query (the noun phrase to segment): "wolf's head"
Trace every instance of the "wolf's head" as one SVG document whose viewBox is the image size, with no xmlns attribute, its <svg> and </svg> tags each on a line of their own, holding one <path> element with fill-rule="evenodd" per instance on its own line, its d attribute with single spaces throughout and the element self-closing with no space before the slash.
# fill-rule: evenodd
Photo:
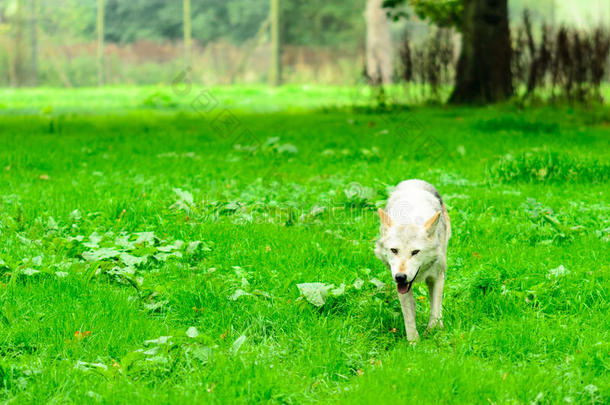
<svg viewBox="0 0 610 405">
<path fill-rule="evenodd" d="M 381 236 L 376 244 L 375 251 L 376 256 L 385 263 L 392 273 L 393 278 L 397 284 L 398 293 L 404 294 L 410 291 L 412 284 L 422 267 L 426 266 L 438 258 L 440 245 L 437 235 L 437 229 L 441 212 L 437 212 L 422 225 L 410 224 L 396 224 L 385 211 L 380 208 L 378 212 L 381 222 Z"/>
</svg>

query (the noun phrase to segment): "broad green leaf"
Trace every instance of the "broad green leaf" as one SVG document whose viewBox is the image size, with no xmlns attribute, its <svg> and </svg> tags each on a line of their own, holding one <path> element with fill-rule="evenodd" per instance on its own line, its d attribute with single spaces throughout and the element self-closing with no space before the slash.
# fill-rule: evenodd
<svg viewBox="0 0 610 405">
<path fill-rule="evenodd" d="M 191 347 L 187 348 L 185 352 L 186 354 L 190 354 L 197 359 L 204 363 L 208 362 L 210 358 L 212 353 L 212 349 L 210 347 L 204 346 L 199 346 L 195 347 Z"/>
<path fill-rule="evenodd" d="M 233 301 L 235 301 L 239 299 L 240 297 L 245 296 L 251 296 L 252 294 L 245 291 L 241 289 L 237 289 L 232 295 L 227 298 Z"/>
<path fill-rule="evenodd" d="M 80 360 L 75 364 L 74 368 L 79 370 L 86 371 L 98 369 L 107 370 L 108 368 L 105 364 L 101 363 L 93 363 L 81 361 Z"/>
<path fill-rule="evenodd" d="M 147 257 L 139 257 L 131 255 L 127 253 L 122 252 L 119 256 L 121 260 L 125 265 L 129 267 L 133 267 L 144 263 L 147 261 Z"/>
<path fill-rule="evenodd" d="M 264 291 L 257 289 L 252 291 L 253 295 L 261 296 L 267 298 L 271 298 L 271 295 L 268 293 Z"/>
<path fill-rule="evenodd" d="M 126 275 L 130 276 L 135 274 L 137 270 L 133 267 L 128 266 L 126 267 L 121 268 L 121 267 L 116 266 L 110 270 L 107 271 L 107 273 L 112 274 Z"/>
<path fill-rule="evenodd" d="M 177 251 L 170 253 L 159 253 L 154 255 L 154 258 L 160 261 L 167 261 L 168 259 L 173 257 L 178 258 L 182 258 L 182 253 Z"/>
<path fill-rule="evenodd" d="M 376 278 L 373 278 L 369 281 L 377 287 L 377 289 L 381 290 L 381 289 L 385 288 L 385 283 L 381 281 Z"/>
<path fill-rule="evenodd" d="M 343 282 L 340 286 L 334 289 L 330 290 L 330 294 L 336 297 L 343 295 L 345 292 L 345 285 Z"/>
<path fill-rule="evenodd" d="M 78 209 L 76 209 L 70 213 L 70 219 L 75 222 L 77 222 L 81 220 L 82 219 L 82 215 Z"/>
<path fill-rule="evenodd" d="M 149 349 L 138 349 L 137 351 L 147 356 L 153 356 L 158 354 L 160 347 L 161 346 L 154 346 Z"/>
<path fill-rule="evenodd" d="M 136 236 L 135 245 L 146 243 L 150 245 L 154 245 L 155 243 L 155 236 L 154 232 L 138 232 L 133 234 Z"/>
<path fill-rule="evenodd" d="M 17 234 L 17 238 L 24 244 L 29 246 L 30 245 L 32 244 L 32 240 L 29 239 L 23 236 L 24 235 Z"/>
<path fill-rule="evenodd" d="M 246 340 L 246 336 L 244 335 L 239 336 L 234 342 L 232 346 L 231 353 L 234 355 L 236 355 Z"/>
<path fill-rule="evenodd" d="M 279 142 L 280 138 L 278 137 L 269 137 L 263 145 L 263 148 L 269 148 L 274 146 Z"/>
<path fill-rule="evenodd" d="M 187 255 L 191 255 L 195 254 L 199 252 L 207 252 L 211 251 L 211 249 L 207 243 L 202 241 L 193 241 L 188 243 L 187 247 L 186 252 Z"/>
<path fill-rule="evenodd" d="M 82 255 L 85 260 L 92 262 L 105 260 L 118 257 L 122 253 L 116 249 L 110 248 L 100 248 L 100 249 L 83 252 Z"/>
<path fill-rule="evenodd" d="M 325 300 L 330 290 L 334 288 L 334 284 L 327 285 L 324 283 L 317 282 L 315 283 L 307 283 L 297 284 L 297 288 L 298 288 L 302 296 L 309 302 L 317 307 L 321 307 L 325 304 Z"/>
<path fill-rule="evenodd" d="M 289 144 L 281 144 L 283 145 L 278 145 L 276 149 L 278 153 L 282 154 L 283 153 L 292 154 L 296 154 L 298 153 L 298 149 L 295 145 Z"/>
<path fill-rule="evenodd" d="M 188 328 L 186 332 L 186 335 L 191 338 L 196 338 L 200 334 L 196 327 L 192 326 Z"/>
<path fill-rule="evenodd" d="M 161 252 L 170 252 L 176 250 L 180 250 L 184 244 L 184 242 L 180 240 L 177 240 L 172 244 L 158 247 L 157 250 Z"/>
<path fill-rule="evenodd" d="M 56 230 L 59 228 L 58 224 L 53 217 L 49 216 L 47 223 L 47 228 L 52 230 Z"/>
<path fill-rule="evenodd" d="M 200 241 L 192 241 L 194 242 L 189 242 L 187 246 L 186 253 L 189 255 L 191 255 L 195 253 L 202 242 Z"/>
<path fill-rule="evenodd" d="M 168 302 L 169 301 L 155 301 L 153 302 L 147 303 L 143 305 L 144 308 L 152 312 L 156 312 L 163 308 Z"/>
<path fill-rule="evenodd" d="M 93 232 L 89 237 L 89 242 L 83 243 L 84 246 L 89 248 L 94 249 L 99 247 L 99 242 L 101 242 L 103 238 L 103 236 L 98 234 L 97 232 Z"/>
<path fill-rule="evenodd" d="M 144 345 L 148 345 L 153 344 L 160 345 L 171 344 L 170 339 L 173 337 L 171 336 L 160 336 L 159 338 L 155 339 L 148 340 L 144 341 Z"/>
<path fill-rule="evenodd" d="M 161 355 L 151 357 L 147 358 L 146 357 L 146 361 L 152 363 L 161 364 L 165 364 L 169 363 L 169 360 L 167 356 Z"/>
<path fill-rule="evenodd" d="M 39 272 L 41 271 L 30 268 L 26 268 L 26 269 L 21 270 L 21 274 L 23 274 L 29 276 L 36 275 L 34 274 L 41 273 Z"/>
<path fill-rule="evenodd" d="M 174 188 L 173 191 L 177 194 L 180 199 L 189 204 L 192 205 L 194 201 L 194 199 L 191 193 L 187 191 L 183 190 L 179 188 Z"/>
<path fill-rule="evenodd" d="M 558 277 L 569 274 L 570 273 L 568 269 L 567 269 L 562 265 L 559 266 L 559 267 L 552 269 L 548 271 L 547 278 L 554 277 Z"/>
<path fill-rule="evenodd" d="M 130 235 L 121 235 L 117 237 L 116 236 L 114 243 L 117 246 L 123 248 L 127 250 L 131 250 L 135 249 L 135 245 L 136 245 L 134 241 L 130 241 Z"/>
</svg>

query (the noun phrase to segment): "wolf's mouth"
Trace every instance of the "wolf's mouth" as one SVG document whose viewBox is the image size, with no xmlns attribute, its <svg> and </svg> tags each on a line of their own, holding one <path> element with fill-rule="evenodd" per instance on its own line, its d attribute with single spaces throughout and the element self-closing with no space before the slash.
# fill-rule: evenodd
<svg viewBox="0 0 610 405">
<path fill-rule="evenodd" d="M 402 283 L 397 283 L 397 290 L 399 294 L 404 294 L 408 293 L 411 289 L 413 282 L 406 282 Z"/>
<path fill-rule="evenodd" d="M 421 265 L 415 274 L 415 275 L 410 282 L 407 282 L 397 283 L 397 290 L 399 294 L 404 294 L 408 293 L 411 289 L 414 282 L 421 269 Z"/>
</svg>

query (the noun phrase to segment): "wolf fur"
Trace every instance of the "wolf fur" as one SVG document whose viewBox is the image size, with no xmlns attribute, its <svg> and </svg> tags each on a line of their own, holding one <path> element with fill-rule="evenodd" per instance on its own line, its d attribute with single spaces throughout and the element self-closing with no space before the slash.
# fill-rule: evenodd
<svg viewBox="0 0 610 405">
<path fill-rule="evenodd" d="M 451 234 L 450 219 L 439 192 L 430 184 L 422 180 L 411 179 L 401 182 L 391 194 L 386 206 L 386 210 L 379 209 L 379 216 L 381 221 L 380 236 L 375 245 L 375 254 L 390 270 L 397 285 L 398 295 L 402 310 L 408 341 L 415 341 L 420 338 L 416 327 L 415 312 L 416 307 L 412 287 L 413 283 L 425 282 L 429 288 L 430 312 L 428 328 L 443 327 L 442 318 L 442 298 L 446 269 L 447 247 Z"/>
</svg>

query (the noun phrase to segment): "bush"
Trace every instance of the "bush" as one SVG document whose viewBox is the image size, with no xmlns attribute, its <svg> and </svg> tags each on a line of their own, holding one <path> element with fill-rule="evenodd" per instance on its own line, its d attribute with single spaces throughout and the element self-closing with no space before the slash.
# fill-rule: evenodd
<svg viewBox="0 0 610 405">
<path fill-rule="evenodd" d="M 500 158 L 488 171 L 488 176 L 491 181 L 510 182 L 542 182 L 587 181 L 596 183 L 605 182 L 610 178 L 610 164 L 591 159 L 581 159 L 554 152 L 542 150 L 534 150 L 525 152 L 517 156 L 508 154 Z"/>
</svg>

